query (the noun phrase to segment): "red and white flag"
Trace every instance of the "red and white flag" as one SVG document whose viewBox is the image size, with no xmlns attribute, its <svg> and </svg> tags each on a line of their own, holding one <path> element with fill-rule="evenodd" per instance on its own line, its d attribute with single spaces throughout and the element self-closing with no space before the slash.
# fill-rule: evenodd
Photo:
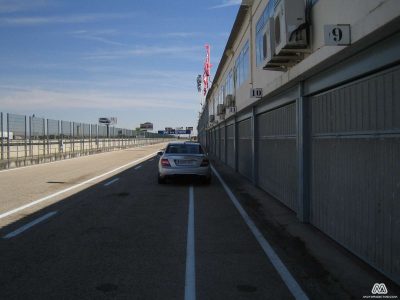
<svg viewBox="0 0 400 300">
<path fill-rule="evenodd" d="M 203 83 L 203 92 L 205 96 L 207 92 L 209 87 L 209 80 L 211 68 L 212 66 L 210 62 L 210 45 L 208 44 L 205 45 L 206 53 L 206 58 L 204 64 Z"/>
</svg>

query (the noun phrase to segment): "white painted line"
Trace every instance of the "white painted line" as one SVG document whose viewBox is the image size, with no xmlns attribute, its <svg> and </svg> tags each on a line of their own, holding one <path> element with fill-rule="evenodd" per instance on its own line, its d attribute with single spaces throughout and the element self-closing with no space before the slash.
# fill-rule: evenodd
<svg viewBox="0 0 400 300">
<path fill-rule="evenodd" d="M 265 253 L 271 262 L 292 294 L 296 298 L 294 299 L 308 300 L 308 297 L 294 278 L 281 260 L 268 242 L 259 230 L 243 208 L 236 197 L 229 188 L 226 184 L 222 178 L 213 166 L 211 166 L 212 170 L 219 180 L 231 200 L 236 208 L 237 209 L 255 237 Z"/>
<path fill-rule="evenodd" d="M 39 218 L 27 224 L 8 234 L 3 237 L 3 239 L 9 239 L 14 237 L 22 233 L 32 227 L 36 225 L 57 214 L 57 211 L 55 211 L 46 214 Z"/>
<path fill-rule="evenodd" d="M 188 221 L 187 240 L 186 263 L 185 288 L 185 295 L 184 300 L 196 300 L 195 271 L 195 243 L 194 234 L 195 236 L 194 229 L 194 197 L 193 186 L 190 186 L 189 191 L 189 200 Z"/>
<path fill-rule="evenodd" d="M 75 189 L 92 182 L 97 180 L 101 178 L 116 172 L 129 166 L 132 165 L 139 163 L 157 154 L 157 152 L 156 152 L 131 162 L 112 170 L 92 178 L 80 183 L 47 196 L 39 199 L 27 204 L 7 212 L 2 214 L 0 214 L 0 219 L 2 219 L 20 211 L 38 204 L 65 193 Z"/>
<path fill-rule="evenodd" d="M 141 168 L 143 166 L 141 165 L 138 166 L 133 169 L 137 170 Z"/>
<path fill-rule="evenodd" d="M 114 183 L 115 182 L 119 181 L 119 178 L 116 178 L 104 184 L 105 188 L 106 187 Z"/>
</svg>

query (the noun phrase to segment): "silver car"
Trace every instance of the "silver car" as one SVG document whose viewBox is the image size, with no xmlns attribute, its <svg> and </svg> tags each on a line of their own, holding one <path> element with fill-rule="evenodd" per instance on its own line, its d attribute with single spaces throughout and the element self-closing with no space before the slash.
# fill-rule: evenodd
<svg viewBox="0 0 400 300">
<path fill-rule="evenodd" d="M 183 175 L 193 175 L 202 177 L 205 183 L 210 183 L 211 179 L 211 172 L 210 163 L 203 148 L 199 143 L 187 142 L 173 142 L 168 144 L 164 152 L 159 152 L 160 157 L 158 165 L 158 183 L 165 183 L 165 178 Z"/>
</svg>

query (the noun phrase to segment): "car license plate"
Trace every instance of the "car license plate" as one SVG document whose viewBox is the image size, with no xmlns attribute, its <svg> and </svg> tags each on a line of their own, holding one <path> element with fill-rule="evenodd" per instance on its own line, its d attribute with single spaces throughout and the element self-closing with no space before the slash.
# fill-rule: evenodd
<svg viewBox="0 0 400 300">
<path fill-rule="evenodd" d="M 176 160 L 176 165 L 186 166 L 190 166 L 194 165 L 195 161 L 191 160 Z"/>
</svg>

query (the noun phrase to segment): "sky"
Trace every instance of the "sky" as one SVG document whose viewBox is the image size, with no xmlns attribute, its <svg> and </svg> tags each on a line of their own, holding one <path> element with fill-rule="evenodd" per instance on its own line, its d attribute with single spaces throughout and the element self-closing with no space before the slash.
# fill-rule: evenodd
<svg viewBox="0 0 400 300">
<path fill-rule="evenodd" d="M 211 47 L 212 74 L 215 73 L 239 8 L 240 0 L 210 0 L 206 1 L 190 0 L 44 0 L 0 0 L 0 112 L 35 116 L 58 120 L 82 122 L 96 124 L 99 117 L 117 117 L 117 127 L 132 129 L 147 121 L 154 123 L 154 129 L 159 130 L 168 127 L 197 126 L 201 97 L 197 91 L 196 76 L 202 74 L 205 55 L 204 45 L 208 43 Z"/>
</svg>

